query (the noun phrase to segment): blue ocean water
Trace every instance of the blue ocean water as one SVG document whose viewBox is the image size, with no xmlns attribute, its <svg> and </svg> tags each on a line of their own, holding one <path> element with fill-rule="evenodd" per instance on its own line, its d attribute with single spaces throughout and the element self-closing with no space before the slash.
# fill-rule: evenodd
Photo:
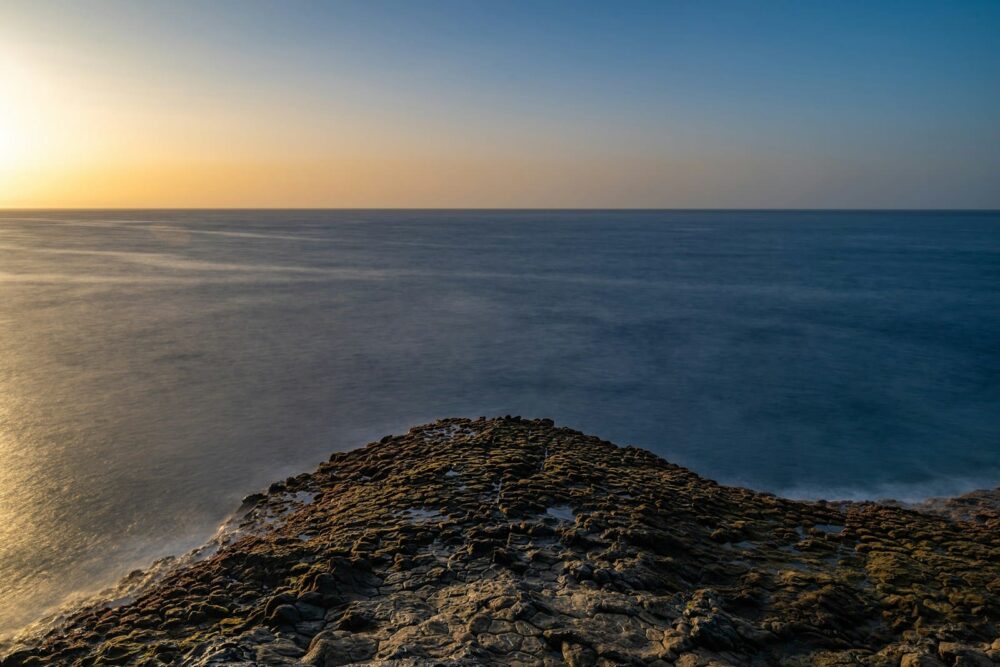
<svg viewBox="0 0 1000 667">
<path fill-rule="evenodd" d="M 241 497 L 291 473 L 310 469 L 330 454 L 441 416 L 513 414 L 544 417 L 622 443 L 639 445 L 717 480 L 798 497 L 926 497 L 1000 485 L 1000 214 L 991 212 L 665 211 L 120 211 L 0 212 L 0 632 L 14 629 L 73 592 L 92 590 L 157 557 L 202 543 Z"/>
</svg>

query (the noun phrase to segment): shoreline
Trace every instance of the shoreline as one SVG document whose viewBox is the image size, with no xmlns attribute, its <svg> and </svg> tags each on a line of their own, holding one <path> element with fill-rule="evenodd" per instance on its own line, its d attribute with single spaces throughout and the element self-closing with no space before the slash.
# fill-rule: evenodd
<svg viewBox="0 0 1000 667">
<path fill-rule="evenodd" d="M 14 632 L 0 636 L 0 665 L 8 653 L 36 646 L 48 632 L 58 629 L 68 618 L 82 609 L 94 607 L 112 608 L 126 604 L 148 590 L 170 574 L 214 555 L 220 547 L 228 545 L 244 534 L 261 532 L 265 527 L 254 513 L 260 498 L 265 500 L 268 494 L 266 490 L 246 495 L 238 508 L 219 525 L 212 537 L 202 545 L 188 551 L 158 558 L 145 567 L 136 569 L 96 592 L 70 594 L 66 601 Z M 980 489 L 953 496 L 932 497 L 915 501 L 904 501 L 893 498 L 884 498 L 860 500 L 791 498 L 765 491 L 756 491 L 749 487 L 725 485 L 730 487 L 801 503 L 820 503 L 846 508 L 852 505 L 869 504 L 883 505 L 938 516 L 955 521 L 977 520 L 974 514 L 1000 511 L 1000 489 Z"/>
<path fill-rule="evenodd" d="M 723 586 L 704 587 L 684 576 L 664 588 L 661 558 L 676 565 L 692 551 L 714 549 L 713 566 L 722 570 L 745 567 L 739 563 L 766 560 L 794 572 L 810 572 L 835 581 L 843 574 L 841 595 L 868 596 L 846 573 L 871 575 L 864 531 L 873 528 L 863 524 L 859 533 L 851 522 L 858 517 L 898 521 L 900 516 L 935 526 L 941 538 L 938 548 L 953 551 L 945 537 L 961 528 L 1000 542 L 1000 490 L 979 491 L 952 498 L 932 499 L 917 504 L 892 501 L 797 501 L 738 487 L 722 486 L 643 450 L 615 445 L 570 429 L 556 428 L 550 420 L 523 420 L 519 418 L 449 419 L 414 428 L 403 436 L 388 436 L 366 447 L 333 455 L 313 473 L 304 473 L 273 484 L 266 493 L 252 494 L 206 545 L 180 557 L 162 559 L 146 570 L 133 572 L 113 589 L 119 597 L 110 609 L 105 602 L 85 605 L 68 614 L 36 647 L 13 652 L 1 665 L 48 664 L 43 656 L 62 656 L 60 660 L 102 656 L 112 664 L 235 664 L 209 657 L 220 642 L 244 641 L 243 654 L 259 653 L 262 646 L 278 643 L 284 648 L 268 664 L 396 664 L 401 657 L 388 656 L 382 645 L 393 636 L 373 640 L 368 630 L 341 629 L 343 610 L 385 595 L 381 590 L 400 562 L 415 558 L 405 540 L 397 542 L 395 552 L 365 544 L 366 528 L 360 531 L 338 506 L 350 499 L 379 519 L 370 526 L 374 533 L 423 533 L 430 527 L 455 529 L 470 548 L 459 558 L 466 566 L 489 555 L 486 571 L 491 578 L 517 578 L 532 570 L 531 550 L 553 550 L 552 542 L 572 554 L 569 567 L 565 557 L 559 571 L 587 593 L 630 586 L 634 597 L 663 598 L 666 592 L 712 599 L 708 607 L 726 611 L 728 622 L 738 629 L 754 622 L 738 615 L 740 605 L 726 599 L 734 580 Z M 210 595 L 187 599 L 176 583 L 202 571 L 227 572 L 233 561 L 255 554 L 273 557 L 295 555 L 295 560 L 269 574 L 276 581 L 240 596 L 217 595 L 214 605 Z M 688 641 L 667 649 L 666 630 L 659 629 L 660 639 L 634 654 L 648 661 L 692 658 L 699 665 L 704 653 L 755 656 L 767 660 L 780 655 L 781 633 L 759 627 L 749 634 L 769 632 L 767 641 L 739 636 L 723 651 L 710 640 L 703 645 L 687 634 Z M 943 639 L 925 631 L 936 615 L 950 617 L 945 610 L 912 618 L 909 634 L 887 627 L 882 647 L 859 641 L 848 650 L 867 654 L 873 660 L 904 658 L 899 656 L 940 654 Z M 963 647 L 1000 660 L 1000 647 L 985 641 L 990 631 L 1000 636 L 1000 578 L 984 580 L 989 599 L 966 610 L 977 619 L 968 636 L 983 640 Z M 339 587 L 351 588 L 358 578 L 371 580 L 363 592 L 312 594 L 303 591 L 297 566 L 311 563 L 307 570 L 320 570 L 318 560 L 332 558 L 354 574 Z M 635 558 L 647 557 L 639 581 L 617 581 L 613 575 L 593 578 L 592 551 L 609 539 Z M 660 492 L 691 506 L 697 499 L 720 503 L 728 518 L 723 522 L 694 512 L 679 534 L 662 524 L 668 506 L 655 496 Z M 595 660 L 603 656 L 592 643 L 551 637 L 528 644 L 538 651 L 524 654 L 572 663 L 576 654 L 586 665 L 592 652 Z M 607 474 L 597 486 L 588 454 L 642 480 L 635 493 L 613 489 Z M 538 487 L 536 476 L 548 476 L 549 443 L 560 443 L 560 468 L 580 479 L 581 485 Z M 639 501 L 644 509 L 630 523 L 596 533 L 585 524 L 609 521 L 601 512 L 624 512 L 615 506 Z M 739 506 L 740 501 L 766 508 L 785 524 L 793 517 L 800 525 L 762 531 L 746 527 L 760 518 Z M 474 659 L 508 664 L 477 641 L 478 633 L 450 640 L 451 652 L 468 657 L 481 649 L 487 653 Z M 276 591 L 293 585 L 298 592 L 285 606 L 294 607 L 305 596 L 308 613 L 315 617 L 322 610 L 318 618 L 305 618 L 301 612 L 287 611 L 288 618 L 274 620 Z M 506 524 L 507 545 L 480 553 L 470 537 L 489 535 L 488 526 L 502 531 Z M 382 487 L 390 481 L 402 496 L 415 495 L 414 507 L 397 508 Z M 328 661 L 326 657 L 343 649 L 343 644 L 369 656 L 348 663 Z M 130 643 L 107 634 L 111 616 L 130 629 Z M 428 554 L 415 554 L 444 566 L 458 563 L 454 550 L 445 558 L 430 545 Z M 467 498 L 471 471 L 499 480 L 489 486 L 480 478 L 473 498 Z M 520 493 L 522 485 L 543 497 L 567 501 L 546 505 Z M 372 508 L 358 494 L 367 488 L 383 501 Z M 903 566 L 883 563 L 888 569 L 886 584 L 890 585 Z M 64 630 L 90 637 L 86 642 L 67 641 Z M 478 452 L 494 469 L 469 460 L 469 451 Z M 529 546 L 513 548 L 508 545 L 513 535 L 527 540 Z M 835 543 L 835 551 L 817 562 L 811 550 L 827 551 Z M 813 653 L 837 648 L 814 642 Z M 781 539 L 789 543 L 783 547 L 762 546 Z M 539 635 L 519 633 L 520 644 Z M 1000 564 L 985 571 L 1000 577 Z M 524 460 L 540 457 L 537 469 Z M 356 538 L 348 550 L 343 543 L 347 537 Z M 707 532 L 705 521 L 720 524 Z M 664 478 L 664 488 L 658 489 L 658 474 Z M 682 605 L 677 618 L 688 618 Z M 114 656 L 106 655 L 110 645 L 116 647 Z M 563 609 L 561 615 L 572 618 L 571 610 Z M 542 592 L 552 583 L 542 579 Z M 634 610 L 641 620 L 642 604 Z M 504 621 L 500 614 L 489 623 Z M 516 520 L 522 528 L 510 528 Z M 588 504 L 602 509 L 586 510 Z"/>
</svg>

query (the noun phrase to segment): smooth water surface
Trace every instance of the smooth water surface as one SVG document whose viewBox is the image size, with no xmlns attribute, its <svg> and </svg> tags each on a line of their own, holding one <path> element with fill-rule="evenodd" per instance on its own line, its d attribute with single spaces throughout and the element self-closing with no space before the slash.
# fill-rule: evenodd
<svg viewBox="0 0 1000 667">
<path fill-rule="evenodd" d="M 1000 485 L 1000 214 L 965 212 L 661 212 L 651 211 L 0 212 L 0 631 L 10 631 L 73 591 L 90 591 L 159 556 L 201 544 L 241 497 L 291 473 L 310 469 L 330 454 L 441 416 L 515 414 L 546 417 L 621 443 L 638 444 L 720 481 L 802 497 L 923 497 Z"/>
</svg>

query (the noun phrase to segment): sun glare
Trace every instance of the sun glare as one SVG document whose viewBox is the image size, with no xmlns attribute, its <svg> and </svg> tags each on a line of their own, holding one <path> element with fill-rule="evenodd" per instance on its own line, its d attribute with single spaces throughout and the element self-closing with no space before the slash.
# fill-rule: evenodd
<svg viewBox="0 0 1000 667">
<path fill-rule="evenodd" d="M 17 119 L 12 105 L 5 95 L 0 92 L 0 168 L 11 168 L 16 165 L 22 150 L 22 141 L 19 137 L 21 131 L 18 127 Z"/>
<path fill-rule="evenodd" d="M 0 59 L 0 170 L 7 171 L 23 166 L 29 157 L 29 144 L 32 138 L 32 127 L 31 116 L 28 112 L 27 100 L 31 99 L 32 91 L 29 81 L 21 70 L 8 61 Z"/>
</svg>

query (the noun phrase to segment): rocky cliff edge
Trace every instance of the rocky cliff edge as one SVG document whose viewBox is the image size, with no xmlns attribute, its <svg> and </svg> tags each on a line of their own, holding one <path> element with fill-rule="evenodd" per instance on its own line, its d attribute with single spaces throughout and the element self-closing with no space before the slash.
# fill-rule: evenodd
<svg viewBox="0 0 1000 667">
<path fill-rule="evenodd" d="M 7 656 L 2 667 L 29 665 L 273 665 L 635 665 L 691 667 L 706 665 L 878 665 L 911 667 L 1000 665 L 1000 522 L 995 493 L 913 508 L 873 503 L 806 503 L 716 484 L 643 450 L 616 445 L 539 419 L 445 419 L 331 458 L 314 472 L 273 484 L 267 492 L 250 497 L 212 547 L 154 577 L 135 573 L 144 584 L 115 606 L 96 604 L 75 611 L 36 645 Z"/>
</svg>

